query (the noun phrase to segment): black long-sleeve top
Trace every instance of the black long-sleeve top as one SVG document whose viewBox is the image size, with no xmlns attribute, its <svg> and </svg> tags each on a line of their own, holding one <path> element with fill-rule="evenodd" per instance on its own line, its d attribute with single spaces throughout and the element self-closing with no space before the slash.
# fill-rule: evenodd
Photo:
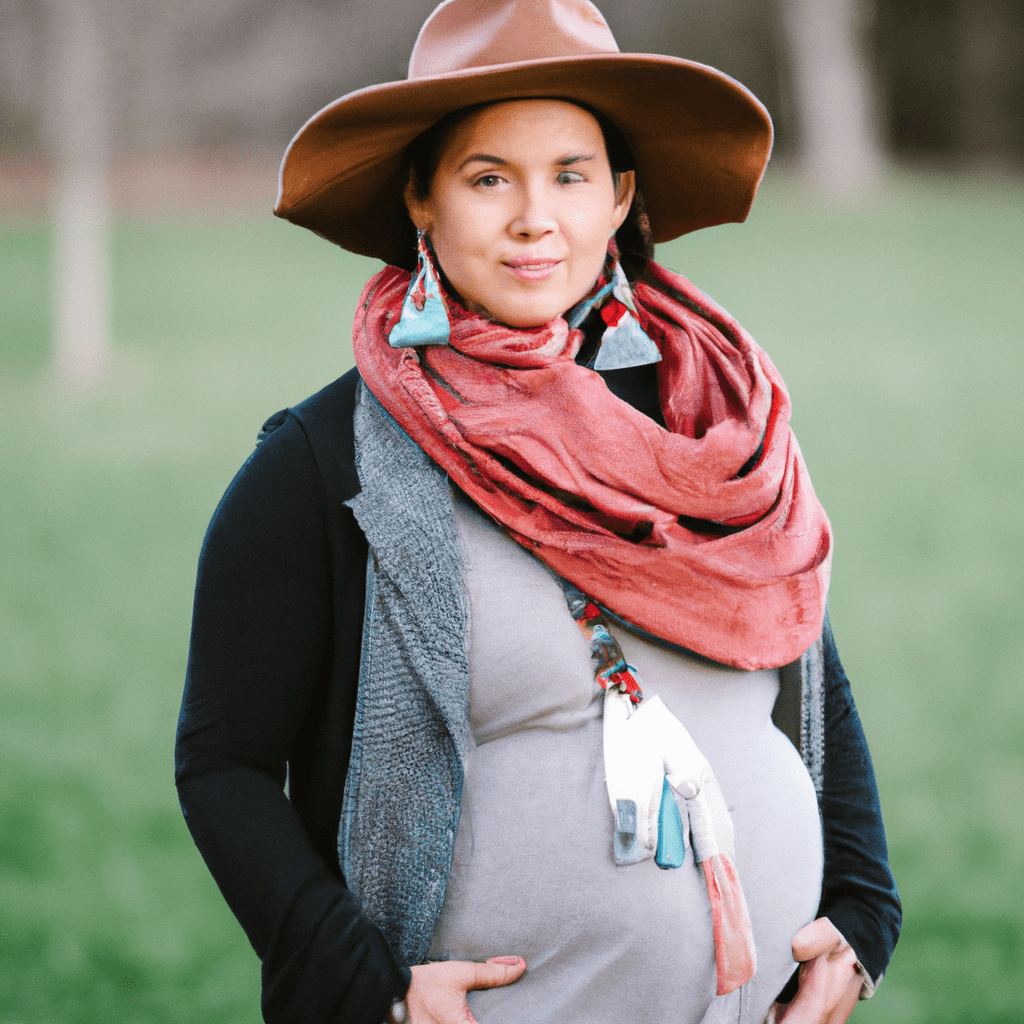
<svg viewBox="0 0 1024 1024">
<path fill-rule="evenodd" d="M 264 427 L 262 442 L 232 481 L 209 526 L 199 563 L 186 683 L 178 727 L 175 778 L 188 827 L 220 889 L 262 961 L 262 1012 L 268 1024 L 378 1024 L 408 987 L 410 974 L 345 885 L 336 844 L 352 730 L 361 643 L 367 543 L 345 501 L 358 493 L 352 421 L 358 377 L 354 370 L 296 408 L 274 416 Z M 850 689 L 826 626 L 826 756 L 821 809 L 826 849 L 822 910 L 849 940 L 873 979 L 888 965 L 899 929 L 899 903 L 888 862 L 874 777 Z M 622 398 L 641 404 L 629 391 L 646 392 L 641 375 L 620 372 L 609 384 Z"/>
</svg>

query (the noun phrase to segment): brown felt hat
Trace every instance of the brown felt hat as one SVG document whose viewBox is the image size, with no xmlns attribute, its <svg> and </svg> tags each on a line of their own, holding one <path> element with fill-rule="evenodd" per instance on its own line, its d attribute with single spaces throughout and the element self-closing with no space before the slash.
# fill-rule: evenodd
<svg viewBox="0 0 1024 1024">
<path fill-rule="evenodd" d="M 408 174 L 407 146 L 421 133 L 452 111 L 481 103 L 529 97 L 574 99 L 602 113 L 619 128 L 632 149 L 654 241 L 664 242 L 692 230 L 746 218 L 771 151 L 772 125 L 767 111 L 748 89 L 715 68 L 669 56 L 622 53 L 600 11 L 588 0 L 445 0 L 426 20 L 413 47 L 407 80 L 366 87 L 337 99 L 314 115 L 294 137 L 282 162 L 275 213 L 349 250 L 409 268 L 415 260 L 414 232 L 402 198 Z"/>
</svg>

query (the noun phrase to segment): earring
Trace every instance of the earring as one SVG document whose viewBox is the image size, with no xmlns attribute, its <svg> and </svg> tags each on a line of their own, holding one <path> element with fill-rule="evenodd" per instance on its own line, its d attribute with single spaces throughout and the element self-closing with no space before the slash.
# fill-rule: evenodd
<svg viewBox="0 0 1024 1024">
<path fill-rule="evenodd" d="M 602 317 L 608 325 L 603 334 L 601 344 L 593 364 L 594 370 L 607 370 L 620 369 L 659 362 L 662 357 L 657 346 L 643 329 L 636 315 L 636 309 L 629 284 L 620 264 L 617 260 L 614 266 L 611 291 L 614 301 L 608 301 L 601 308 Z"/>
<path fill-rule="evenodd" d="M 447 345 L 449 341 L 450 325 L 448 314 L 440 288 L 428 237 L 423 231 L 418 231 L 418 260 L 403 302 L 401 316 L 387 339 L 392 348 L 403 348 L 424 345 Z"/>
</svg>

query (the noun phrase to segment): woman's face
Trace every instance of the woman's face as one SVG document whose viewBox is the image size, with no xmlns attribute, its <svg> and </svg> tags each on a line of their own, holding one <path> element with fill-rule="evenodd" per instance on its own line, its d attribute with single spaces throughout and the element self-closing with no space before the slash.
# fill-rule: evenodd
<svg viewBox="0 0 1024 1024">
<path fill-rule="evenodd" d="M 487 106 L 469 115 L 452 129 L 444 142 L 427 198 L 418 197 L 412 179 L 406 191 L 406 203 L 415 226 L 429 234 L 440 268 L 466 305 L 513 327 L 534 327 L 548 322 L 573 306 L 591 289 L 602 267 L 609 238 L 625 219 L 634 193 L 633 171 L 622 173 L 615 188 L 600 125 L 590 113 L 564 100 L 514 100 Z"/>
</svg>

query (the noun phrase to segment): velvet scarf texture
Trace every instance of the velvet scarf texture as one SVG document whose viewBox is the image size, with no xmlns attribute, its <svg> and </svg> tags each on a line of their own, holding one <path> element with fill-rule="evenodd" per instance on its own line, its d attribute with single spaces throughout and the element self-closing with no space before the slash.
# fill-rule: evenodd
<svg viewBox="0 0 1024 1024">
<path fill-rule="evenodd" d="M 683 278 L 653 263 L 632 292 L 640 324 L 660 350 L 659 397 L 667 429 L 612 395 L 598 373 L 573 362 L 583 338 L 560 317 L 534 329 L 514 329 L 471 311 L 446 295 L 451 324 L 450 345 L 393 349 L 387 335 L 399 320 L 410 273 L 388 266 L 367 282 L 352 331 L 357 366 L 366 385 L 396 421 L 475 503 L 548 566 L 628 625 L 717 661 L 747 670 L 777 667 L 795 660 L 817 639 L 822 625 L 831 559 L 831 526 L 815 494 L 789 421 L 790 403 L 782 378 L 765 353 L 737 322 Z"/>
</svg>

